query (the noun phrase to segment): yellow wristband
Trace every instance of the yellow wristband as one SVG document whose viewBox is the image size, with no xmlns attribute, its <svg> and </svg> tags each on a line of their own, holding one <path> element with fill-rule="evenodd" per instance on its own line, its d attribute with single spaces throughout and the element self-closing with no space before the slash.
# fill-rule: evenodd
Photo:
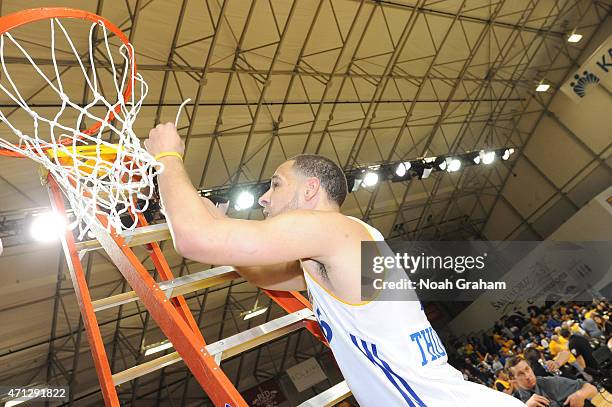
<svg viewBox="0 0 612 407">
<path fill-rule="evenodd" d="M 177 157 L 182 160 L 183 160 L 183 156 L 179 153 L 174 151 L 170 151 L 166 152 L 162 152 L 158 154 L 154 157 L 156 161 L 159 161 L 160 158 L 171 156 Z"/>
</svg>

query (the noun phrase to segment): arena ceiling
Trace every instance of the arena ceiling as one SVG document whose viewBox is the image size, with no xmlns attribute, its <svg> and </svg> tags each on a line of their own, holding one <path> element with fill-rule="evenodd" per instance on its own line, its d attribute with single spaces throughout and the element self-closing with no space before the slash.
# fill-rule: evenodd
<svg viewBox="0 0 612 407">
<path fill-rule="evenodd" d="M 180 103 L 191 97 L 178 125 L 187 145 L 185 163 L 194 185 L 203 189 L 266 180 L 285 159 L 303 152 L 327 155 L 345 168 L 509 146 L 517 151 L 508 161 L 497 161 L 489 166 L 472 166 L 455 173 L 436 173 L 427 179 L 393 183 L 385 182 L 351 193 L 342 211 L 370 222 L 389 238 L 527 240 L 544 238 L 610 182 L 610 127 L 587 122 L 556 90 L 569 74 L 610 32 L 610 1 L 456 0 L 382 1 L 330 0 L 196 0 L 102 0 L 86 3 L 75 1 L 29 1 L 27 7 L 58 6 L 85 7 L 120 26 L 134 45 L 138 67 L 150 89 L 134 129 L 141 139 L 160 121 L 174 121 Z M 85 404 L 98 405 L 100 398 L 86 340 L 80 336 L 78 311 L 59 245 L 40 245 L 19 234 L 29 215 L 50 206 L 33 162 L 0 157 L 0 236 L 8 247 L 0 260 L 0 383 L 72 381 L 76 398 Z M 205 339 L 212 341 L 246 328 L 239 311 L 252 307 L 256 288 L 237 281 L 189 298 L 189 304 L 201 319 Z M 142 360 L 140 346 L 160 340 L 160 332 L 135 303 L 99 316 L 108 352 L 114 355 L 114 368 L 121 369 Z M 264 377 L 278 373 L 306 351 L 320 351 L 308 338 L 294 335 L 224 364 L 234 382 L 258 372 Z M 144 377 L 135 393 L 129 385 L 123 391 L 127 401 L 144 398 L 190 400 L 183 395 L 198 391 L 180 366 Z M 85 257 L 94 299 L 129 289 L 104 253 L 96 252 Z M 29 105 L 52 109 L 60 102 L 42 79 L 22 72 L 20 88 Z M 66 88 L 83 98 L 84 81 L 75 61 L 59 61 Z M 33 46 L 37 57 L 44 59 L 49 45 L 43 26 L 24 31 L 19 39 Z M 167 243 L 165 251 L 176 275 L 197 272 L 208 266 L 183 261 Z M 27 61 L 19 54 L 5 55 L 8 68 L 26 69 Z M 22 1 L 1 1 L 2 16 L 26 7 Z M 583 109 L 605 116 L 610 96 Z M 584 37 L 580 44 L 567 44 L 566 35 L 576 28 Z M 234 217 L 262 218 L 259 210 L 231 213 Z M 534 92 L 541 79 L 552 85 L 547 93 Z M 87 36 L 73 37 L 77 46 L 87 46 Z M 2 110 L 14 108 L 14 103 L 2 96 Z M 108 62 L 99 57 L 100 70 L 108 69 Z M 266 318 L 282 314 L 273 307 Z"/>
</svg>

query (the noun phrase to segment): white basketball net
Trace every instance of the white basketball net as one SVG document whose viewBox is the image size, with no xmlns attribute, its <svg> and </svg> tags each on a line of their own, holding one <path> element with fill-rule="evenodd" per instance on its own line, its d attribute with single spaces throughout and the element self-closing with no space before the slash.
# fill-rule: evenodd
<svg viewBox="0 0 612 407">
<path fill-rule="evenodd" d="M 116 69 L 109 41 L 109 32 L 102 22 L 92 24 L 89 31 L 88 63 L 84 64 L 66 30 L 58 19 L 51 19 L 51 56 L 55 74 L 47 76 L 14 37 L 7 32 L 0 37 L 0 60 L 3 79 L 0 88 L 17 106 L 27 112 L 33 121 L 32 134 L 26 134 L 13 125 L 5 113 L 0 110 L 0 119 L 19 138 L 18 147 L 0 137 L 0 147 L 19 152 L 44 166 L 57 182 L 68 200 L 75 216 L 71 221 L 71 228 L 78 228 L 78 234 L 81 239 L 94 223 L 101 225 L 96 216 L 102 214 L 108 218 L 108 229 L 119 231 L 136 228 L 136 221 L 132 221 L 129 215 L 145 211 L 154 191 L 154 178 L 162 166 L 142 147 L 132 127 L 149 88 L 141 75 L 134 72 L 134 63 L 128 51 L 128 45 L 123 44 L 118 50 L 122 60 L 118 62 L 122 69 Z M 8 41 L 19 50 L 36 71 L 61 99 L 61 108 L 51 117 L 46 117 L 29 107 L 13 80 L 5 63 L 4 50 Z M 56 57 L 56 36 L 64 36 L 79 65 L 72 68 L 81 70 L 92 97 L 84 107 L 70 100 L 64 89 Z M 109 61 L 107 68 L 111 74 L 116 93 L 116 101 L 108 102 L 102 93 L 94 62 L 94 30 L 96 26 L 103 35 L 103 58 Z M 94 133 L 89 135 L 80 130 L 85 121 L 92 123 L 100 123 L 100 128 Z M 66 112 L 74 114 L 78 115 L 73 127 L 59 122 L 60 117 Z M 116 149 L 116 158 L 111 161 L 102 155 L 107 148 Z M 93 148 L 89 155 L 81 154 L 76 148 L 85 145 Z M 62 165 L 57 155 L 70 158 L 70 166 Z M 130 84 L 132 91 L 128 101 L 123 99 L 124 92 Z M 102 139 L 103 133 L 108 140 L 110 134 L 115 141 L 111 143 Z M 71 144 L 61 145 L 61 140 L 71 139 Z M 46 149 L 55 152 L 50 157 L 45 153 Z"/>
</svg>

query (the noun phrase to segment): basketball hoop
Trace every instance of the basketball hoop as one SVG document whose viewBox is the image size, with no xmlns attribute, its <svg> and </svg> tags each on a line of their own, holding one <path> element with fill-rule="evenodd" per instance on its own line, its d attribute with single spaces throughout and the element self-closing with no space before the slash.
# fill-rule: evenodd
<svg viewBox="0 0 612 407">
<path fill-rule="evenodd" d="M 108 220 L 107 229 L 119 232 L 136 227 L 137 220 L 126 226 L 121 219 L 122 215 L 135 214 L 146 210 L 154 191 L 154 177 L 163 167 L 143 148 L 132 127 L 147 93 L 147 84 L 136 70 L 133 48 L 128 39 L 118 27 L 102 17 L 86 11 L 66 8 L 37 8 L 18 12 L 0 18 L 0 96 L 18 108 L 10 112 L 0 108 L 0 156 L 27 157 L 41 164 L 58 183 L 73 209 L 76 218 L 71 219 L 71 228 L 78 228 L 81 239 L 94 223 L 98 223 L 97 216 L 104 215 Z M 5 53 L 9 47 L 26 63 L 28 69 L 60 98 L 57 110 L 49 114 L 48 107 L 30 107 L 26 96 L 22 94 L 17 83 L 29 84 L 12 79 L 20 73 L 8 68 Z M 50 26 L 50 58 L 45 58 L 47 73 L 25 49 L 34 41 L 19 40 L 15 32 L 32 23 L 42 25 L 46 19 Z M 62 55 L 62 64 L 70 54 L 72 72 L 80 70 L 79 76 L 91 97 L 80 104 L 74 101 L 62 80 L 57 55 Z M 65 25 L 80 21 L 90 22 L 88 49 L 80 54 Z M 104 85 L 114 84 L 112 92 L 102 86 L 101 74 L 97 74 L 101 59 L 105 61 L 103 74 L 111 78 Z M 18 125 L 11 115 L 17 111 L 23 116 Z M 12 134 L 12 140 L 5 139 L 6 127 Z M 61 41 L 68 50 L 57 46 Z"/>
</svg>

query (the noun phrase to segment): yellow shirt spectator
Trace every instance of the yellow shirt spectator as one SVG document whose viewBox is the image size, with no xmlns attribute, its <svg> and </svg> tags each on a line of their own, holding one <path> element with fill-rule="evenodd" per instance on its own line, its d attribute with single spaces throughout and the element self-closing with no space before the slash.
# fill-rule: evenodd
<svg viewBox="0 0 612 407">
<path fill-rule="evenodd" d="M 552 356 L 556 357 L 560 352 L 568 350 L 567 339 L 560 336 L 554 336 L 549 345 L 549 350 Z M 577 359 L 570 353 L 569 360 L 568 358 L 568 363 L 572 363 Z"/>
</svg>

